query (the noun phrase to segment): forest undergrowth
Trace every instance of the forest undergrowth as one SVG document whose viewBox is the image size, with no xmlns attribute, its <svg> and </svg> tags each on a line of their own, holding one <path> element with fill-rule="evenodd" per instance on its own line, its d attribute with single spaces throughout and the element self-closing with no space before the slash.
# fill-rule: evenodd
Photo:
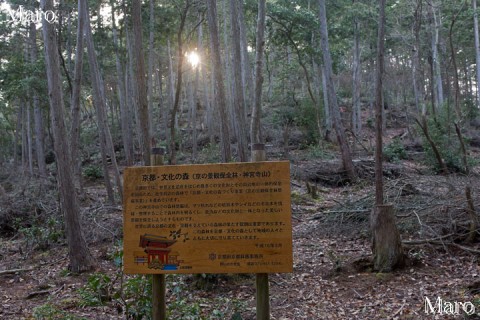
<svg viewBox="0 0 480 320">
<path fill-rule="evenodd" d="M 305 180 L 311 173 L 311 167 L 320 167 L 323 160 L 312 159 L 297 151 L 288 154 L 292 164 L 291 188 L 294 259 L 294 274 L 271 274 L 270 279 L 272 319 L 431 319 L 425 312 L 425 296 L 431 300 L 471 302 L 480 310 L 480 279 L 478 229 L 472 230 L 469 202 L 473 203 L 476 217 L 480 208 L 478 166 L 474 166 L 469 174 L 436 175 L 425 165 L 409 159 L 398 160 L 387 169 L 392 174 L 386 174 L 385 189 L 386 200 L 394 205 L 398 224 L 409 261 L 405 268 L 388 274 L 372 272 L 369 223 L 370 211 L 374 203 L 374 180 L 368 178 L 372 163 L 367 160 L 356 162 L 363 168 L 364 177 L 359 183 L 334 186 L 322 184 L 321 180 Z M 6 319 L 148 319 L 151 309 L 149 276 L 127 276 L 122 273 L 122 209 L 120 205 L 107 205 L 103 185 L 97 180 L 87 182 L 82 199 L 82 220 L 86 238 L 97 263 L 96 271 L 79 275 L 69 273 L 63 225 L 58 208 L 58 196 L 53 176 L 43 181 L 9 173 L 14 171 L 2 170 L 0 177 L 1 192 L 0 233 L 0 296 L 3 302 L 0 308 L 0 318 Z M 167 292 L 169 319 L 255 319 L 255 279 L 253 275 L 206 275 L 168 275 Z M 470 200 L 465 192 L 466 185 L 471 187 Z M 463 312 L 456 318 L 461 319 L 468 317 Z"/>
</svg>

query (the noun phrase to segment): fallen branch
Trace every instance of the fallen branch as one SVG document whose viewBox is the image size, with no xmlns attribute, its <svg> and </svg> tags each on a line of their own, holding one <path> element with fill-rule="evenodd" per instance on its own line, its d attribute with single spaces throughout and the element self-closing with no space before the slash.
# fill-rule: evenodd
<svg viewBox="0 0 480 320">
<path fill-rule="evenodd" d="M 475 249 L 461 245 L 460 244 L 452 243 L 453 246 L 454 244 L 454 246 L 463 250 L 471 253 L 480 254 L 480 250 Z"/>
<path fill-rule="evenodd" d="M 402 305 L 390 318 L 390 319 L 394 319 L 399 313 L 401 313 L 405 305 L 405 300 Z"/>
<path fill-rule="evenodd" d="M 16 269 L 4 270 L 0 271 L 0 276 L 2 275 L 13 274 L 23 272 L 34 270 L 36 268 L 30 267 L 32 268 Z"/>
<path fill-rule="evenodd" d="M 444 243 L 438 240 L 441 240 L 447 238 L 448 238 L 454 235 L 453 233 L 450 234 L 434 238 L 427 239 L 421 240 L 405 240 L 401 242 L 404 244 L 409 245 L 428 244 L 426 243 L 434 244 L 438 244 L 438 243 L 442 244 Z"/>
<path fill-rule="evenodd" d="M 39 290 L 41 291 L 37 291 L 29 293 L 25 298 L 25 299 L 29 299 L 42 295 L 50 294 L 52 290 Z"/>
</svg>

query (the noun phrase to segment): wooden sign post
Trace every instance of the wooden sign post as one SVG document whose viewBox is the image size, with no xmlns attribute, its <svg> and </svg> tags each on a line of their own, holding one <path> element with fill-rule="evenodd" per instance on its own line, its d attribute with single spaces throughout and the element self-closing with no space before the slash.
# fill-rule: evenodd
<svg viewBox="0 0 480 320">
<path fill-rule="evenodd" d="M 226 273 L 252 273 L 259 274 L 257 282 L 267 283 L 266 292 L 257 296 L 259 300 L 266 296 L 268 306 L 268 273 L 292 272 L 293 268 L 290 188 L 290 166 L 288 161 L 264 162 L 136 167 L 126 168 L 124 172 L 124 271 L 129 274 Z M 161 283 L 163 278 L 154 277 L 154 285 L 157 280 Z"/>
<path fill-rule="evenodd" d="M 166 278 L 165 274 L 153 274 L 152 279 L 152 320 L 166 320 Z M 150 158 L 150 164 L 153 166 L 163 166 L 164 162 L 164 158 L 165 148 L 152 148 Z"/>
<path fill-rule="evenodd" d="M 256 316 L 257 320 L 270 320 L 270 312 L 269 277 L 268 273 L 257 273 L 256 276 Z M 252 145 L 252 162 L 257 162 L 266 161 L 266 153 L 264 144 L 257 143 Z"/>
</svg>

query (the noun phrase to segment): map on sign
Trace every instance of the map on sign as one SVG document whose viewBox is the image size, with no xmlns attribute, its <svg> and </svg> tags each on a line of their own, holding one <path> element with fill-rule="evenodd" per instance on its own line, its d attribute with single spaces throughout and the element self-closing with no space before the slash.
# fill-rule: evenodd
<svg viewBox="0 0 480 320">
<path fill-rule="evenodd" d="M 260 273 L 289 272 L 293 271 L 290 195 L 290 178 L 289 161 L 266 162 L 144 167 L 131 167 L 124 170 L 124 269 L 126 273 L 136 274 L 171 273 Z"/>
</svg>

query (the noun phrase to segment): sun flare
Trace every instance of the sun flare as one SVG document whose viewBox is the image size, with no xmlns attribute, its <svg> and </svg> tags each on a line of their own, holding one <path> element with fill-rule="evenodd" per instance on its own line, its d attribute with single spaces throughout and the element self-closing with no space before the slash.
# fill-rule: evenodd
<svg viewBox="0 0 480 320">
<path fill-rule="evenodd" d="M 200 56 L 194 51 L 187 53 L 187 60 L 193 68 L 196 68 L 200 63 Z"/>
</svg>

